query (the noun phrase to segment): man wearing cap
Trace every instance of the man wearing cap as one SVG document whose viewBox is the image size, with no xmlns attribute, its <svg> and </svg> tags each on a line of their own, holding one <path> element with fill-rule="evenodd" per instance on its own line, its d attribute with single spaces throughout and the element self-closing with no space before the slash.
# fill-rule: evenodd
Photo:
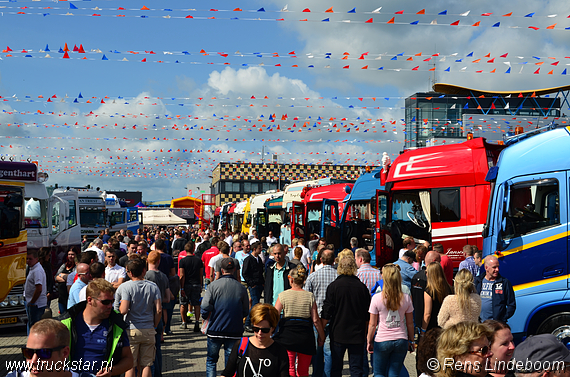
<svg viewBox="0 0 570 377">
<path fill-rule="evenodd" d="M 515 371 L 516 377 L 548 377 L 554 375 L 566 377 L 570 376 L 570 352 L 565 345 L 558 340 L 553 334 L 540 334 L 529 337 L 515 348 L 513 364 Z"/>
<path fill-rule="evenodd" d="M 402 284 L 406 285 L 407 287 L 411 289 L 411 283 L 412 279 L 417 272 L 413 267 L 412 264 L 415 260 L 415 254 L 413 250 L 408 250 L 393 264 L 400 265 L 400 271 L 402 279 Z"/>
<path fill-rule="evenodd" d="M 246 289 L 232 274 L 236 266 L 233 258 L 225 258 L 221 260 L 221 270 L 222 276 L 218 279 L 210 284 L 208 289 L 205 294 L 201 306 L 201 312 L 204 322 L 208 322 L 206 331 L 207 339 L 207 352 L 206 369 L 207 377 L 215 377 L 220 348 L 224 345 L 226 365 L 235 341 L 241 339 L 243 332 L 243 319 L 249 314 L 249 301 Z"/>
</svg>

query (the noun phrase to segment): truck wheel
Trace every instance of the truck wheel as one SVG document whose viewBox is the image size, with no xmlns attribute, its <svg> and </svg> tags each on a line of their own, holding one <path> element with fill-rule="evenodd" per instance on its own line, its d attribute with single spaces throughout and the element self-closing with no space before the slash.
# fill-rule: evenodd
<svg viewBox="0 0 570 377">
<path fill-rule="evenodd" d="M 550 333 L 556 336 L 558 340 L 559 340 L 568 347 L 570 344 L 570 313 L 561 313 L 550 316 L 538 327 L 537 334 Z"/>
</svg>

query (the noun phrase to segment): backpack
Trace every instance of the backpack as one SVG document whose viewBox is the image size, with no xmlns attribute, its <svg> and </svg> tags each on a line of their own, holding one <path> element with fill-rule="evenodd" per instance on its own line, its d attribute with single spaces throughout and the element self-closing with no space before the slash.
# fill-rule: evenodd
<svg viewBox="0 0 570 377">
<path fill-rule="evenodd" d="M 247 337 L 242 337 L 240 341 L 240 345 L 237 354 L 236 368 L 239 363 L 244 354 L 247 349 L 249 342 L 249 338 Z M 237 367 L 236 370 L 236 371 L 233 376 L 236 377 L 237 375 Z"/>
</svg>

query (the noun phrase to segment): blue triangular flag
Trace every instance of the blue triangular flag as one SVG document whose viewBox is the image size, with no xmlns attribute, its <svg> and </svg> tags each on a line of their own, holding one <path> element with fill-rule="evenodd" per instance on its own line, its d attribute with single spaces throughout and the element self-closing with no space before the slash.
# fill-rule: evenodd
<svg viewBox="0 0 570 377">
<path fill-rule="evenodd" d="M 105 53 L 102 58 L 102 60 L 108 60 L 108 59 L 105 55 Z"/>
<path fill-rule="evenodd" d="M 59 53 L 64 53 L 63 48 L 62 50 L 61 46 L 58 52 Z"/>
<path fill-rule="evenodd" d="M 348 13 L 356 13 L 355 8 L 352 9 L 347 12 Z"/>
<path fill-rule="evenodd" d="M 80 102 L 77 100 L 77 98 L 72 102 L 76 103 Z"/>
<path fill-rule="evenodd" d="M 451 72 L 450 71 L 450 67 L 448 67 L 448 68 L 443 71 Z"/>
<path fill-rule="evenodd" d="M 331 20 L 328 18 L 326 18 L 321 21 L 323 22 L 328 22 Z"/>
<path fill-rule="evenodd" d="M 82 93 L 81 95 L 81 91 L 78 96 L 78 98 L 83 98 Z"/>
<path fill-rule="evenodd" d="M 462 59 L 458 59 L 454 62 L 462 62 Z"/>
<path fill-rule="evenodd" d="M 262 6 L 262 8 L 258 9 L 258 12 L 265 12 L 265 10 Z"/>
<path fill-rule="evenodd" d="M 567 75 L 567 69 L 565 68 L 563 72 L 560 74 L 564 75 Z"/>
<path fill-rule="evenodd" d="M 473 57 L 473 52 L 472 52 L 467 55 L 465 56 L 468 57 Z"/>
<path fill-rule="evenodd" d="M 45 51 L 48 52 L 50 51 L 48 45 L 49 44 L 46 44 Z"/>
<path fill-rule="evenodd" d="M 534 17 L 532 16 L 536 13 L 532 12 L 534 13 L 530 13 L 524 16 L 525 17 Z"/>
<path fill-rule="evenodd" d="M 379 67 L 378 70 L 382 70 L 385 68 L 383 67 Z"/>
<path fill-rule="evenodd" d="M 404 52 L 397 54 L 397 56 L 403 56 Z"/>
<path fill-rule="evenodd" d="M 499 27 L 500 26 L 500 22 L 498 22 L 493 25 L 491 26 L 494 27 Z"/>
<path fill-rule="evenodd" d="M 447 10 L 445 10 L 439 13 L 437 14 L 440 15 L 447 15 Z"/>
<path fill-rule="evenodd" d="M 393 56 L 395 57 L 391 58 L 391 60 L 397 60 L 397 56 Z"/>
<path fill-rule="evenodd" d="M 419 20 L 413 22 L 411 22 L 410 25 L 417 25 L 419 22 Z"/>
<path fill-rule="evenodd" d="M 464 109 L 468 109 L 469 108 L 467 102 L 464 107 Z"/>
<path fill-rule="evenodd" d="M 72 3 L 70 3 L 70 8 L 68 9 L 79 9 Z"/>
<path fill-rule="evenodd" d="M 511 73 L 511 68 L 510 66 L 506 72 L 505 71 L 506 74 Z"/>
</svg>

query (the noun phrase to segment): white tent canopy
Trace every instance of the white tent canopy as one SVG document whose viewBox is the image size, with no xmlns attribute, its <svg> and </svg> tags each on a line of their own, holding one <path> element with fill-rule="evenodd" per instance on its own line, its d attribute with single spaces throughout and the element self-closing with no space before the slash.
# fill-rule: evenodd
<svg viewBox="0 0 570 377">
<path fill-rule="evenodd" d="M 142 221 L 144 225 L 178 225 L 187 224 L 186 220 L 182 218 L 177 216 L 168 209 L 162 209 L 158 210 L 143 210 L 138 213 L 142 213 Z"/>
</svg>

